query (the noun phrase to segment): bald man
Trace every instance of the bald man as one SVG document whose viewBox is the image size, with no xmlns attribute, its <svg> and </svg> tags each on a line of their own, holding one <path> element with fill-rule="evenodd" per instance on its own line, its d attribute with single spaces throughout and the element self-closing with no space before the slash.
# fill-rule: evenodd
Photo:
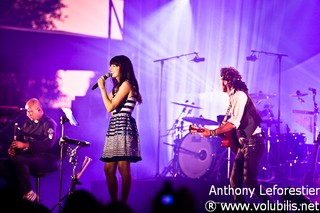
<svg viewBox="0 0 320 213">
<path fill-rule="evenodd" d="M 24 123 L 22 128 L 18 132 L 17 136 L 11 144 L 8 150 L 9 158 L 0 162 L 0 174 L 10 187 L 14 189 L 18 195 L 27 200 L 31 201 L 35 201 L 38 195 L 33 191 L 29 173 L 36 172 L 50 172 L 55 171 L 58 167 L 58 155 L 53 153 L 52 152 L 52 148 L 56 140 L 56 129 L 57 125 L 55 121 L 46 115 L 43 110 L 42 105 L 38 99 L 32 98 L 25 103 L 26 114 L 29 119 Z"/>
</svg>

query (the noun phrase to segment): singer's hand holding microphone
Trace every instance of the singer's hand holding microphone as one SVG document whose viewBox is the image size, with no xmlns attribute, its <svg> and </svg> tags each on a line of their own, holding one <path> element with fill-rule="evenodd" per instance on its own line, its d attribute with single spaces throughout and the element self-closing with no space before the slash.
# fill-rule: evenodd
<svg viewBox="0 0 320 213">
<path fill-rule="evenodd" d="M 112 74 L 111 73 L 107 73 L 107 74 L 101 77 L 100 77 L 98 81 L 101 79 L 102 81 L 103 79 L 103 82 L 108 78 L 112 76 Z M 91 88 L 91 90 L 95 90 L 99 85 L 98 82 Z"/>
</svg>

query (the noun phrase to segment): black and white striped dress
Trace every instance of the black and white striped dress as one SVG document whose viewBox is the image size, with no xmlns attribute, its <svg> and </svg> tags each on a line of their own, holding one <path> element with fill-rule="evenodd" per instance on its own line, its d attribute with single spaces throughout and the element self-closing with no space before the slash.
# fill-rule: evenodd
<svg viewBox="0 0 320 213">
<path fill-rule="evenodd" d="M 104 147 L 102 157 L 99 159 L 104 162 L 112 162 L 124 160 L 128 160 L 131 162 L 136 162 L 142 160 L 141 156 L 140 147 L 140 140 L 138 131 L 135 119 L 131 115 L 137 102 L 135 97 L 128 98 L 114 110 L 111 112 L 112 116 L 110 120 L 109 127 L 106 135 Z"/>
</svg>

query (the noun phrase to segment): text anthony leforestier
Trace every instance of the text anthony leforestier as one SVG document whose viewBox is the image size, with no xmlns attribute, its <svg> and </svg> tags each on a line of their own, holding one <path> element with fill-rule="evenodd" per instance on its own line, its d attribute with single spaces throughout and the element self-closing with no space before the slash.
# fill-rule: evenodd
<svg viewBox="0 0 320 213">
<path fill-rule="evenodd" d="M 276 195 L 306 195 L 304 196 L 313 195 L 320 195 L 320 188 L 309 187 L 307 186 L 302 186 L 299 188 L 290 188 L 292 187 L 285 188 L 281 188 L 276 183 L 273 187 L 263 188 L 263 186 L 260 186 L 258 190 L 261 195 L 271 195 L 269 196 Z M 229 185 L 221 187 L 216 187 L 212 184 L 209 193 L 209 195 L 239 195 L 250 196 L 250 198 L 255 194 L 259 194 L 257 193 L 256 193 L 254 188 L 233 188 Z"/>
</svg>

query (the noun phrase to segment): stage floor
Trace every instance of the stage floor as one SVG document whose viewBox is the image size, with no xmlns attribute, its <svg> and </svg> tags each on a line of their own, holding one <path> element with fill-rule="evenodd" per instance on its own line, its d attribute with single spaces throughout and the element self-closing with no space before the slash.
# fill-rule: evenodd
<svg viewBox="0 0 320 213">
<path fill-rule="evenodd" d="M 159 201 L 163 204 L 169 204 L 173 202 L 177 202 L 182 212 L 187 212 L 186 209 L 193 209 L 196 211 L 188 211 L 197 213 L 208 212 L 205 207 L 207 202 L 210 201 L 228 203 L 233 203 L 233 195 L 227 190 L 229 187 L 229 182 L 226 178 L 218 182 L 214 179 L 205 178 L 195 179 L 184 177 L 152 177 L 154 178 L 138 179 L 133 179 L 131 191 L 128 202 L 128 205 L 132 208 L 135 213 L 152 213 L 153 205 L 155 200 Z M 59 195 L 59 185 L 57 181 L 59 177 L 57 173 L 42 178 L 41 183 L 41 203 L 47 207 L 55 213 L 59 211 L 59 205 L 57 206 Z M 110 199 L 105 179 L 101 180 L 93 180 L 83 185 L 77 185 L 75 190 L 83 189 L 93 194 L 101 203 L 105 205 L 109 203 Z M 261 182 L 262 186 L 270 190 L 275 189 L 275 190 L 284 189 L 289 187 L 300 188 L 302 187 L 302 182 L 294 179 L 280 179 L 274 178 L 271 180 Z M 280 191 L 270 192 L 275 201 L 280 201 L 280 195 L 276 192 L 282 192 Z M 260 203 L 256 196 L 252 197 L 248 196 L 248 203 Z M 307 196 L 314 202 L 320 202 L 320 198 L 319 194 L 314 196 Z M 69 184 L 65 183 L 63 192 L 68 192 Z M 314 187 L 320 190 L 320 185 L 313 186 Z M 216 193 L 223 188 L 225 191 Z M 61 203 L 61 207 L 63 207 L 63 200 Z M 170 185 L 171 190 L 167 189 Z"/>
</svg>

